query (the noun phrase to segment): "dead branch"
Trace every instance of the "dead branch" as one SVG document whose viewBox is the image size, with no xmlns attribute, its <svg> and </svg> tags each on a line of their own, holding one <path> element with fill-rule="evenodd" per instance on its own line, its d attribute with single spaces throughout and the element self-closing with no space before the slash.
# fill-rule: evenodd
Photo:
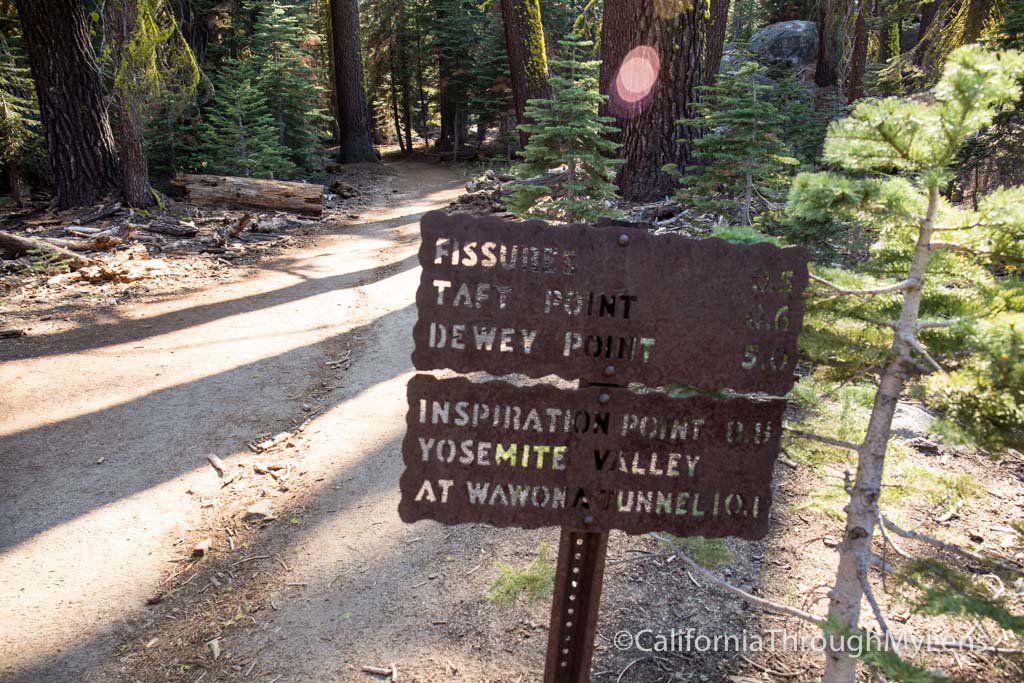
<svg viewBox="0 0 1024 683">
<path fill-rule="evenodd" d="M 965 322 L 963 318 L 955 318 L 953 319 L 925 320 L 918 320 L 915 327 L 918 329 L 948 328 Z"/>
<path fill-rule="evenodd" d="M 886 525 L 879 511 L 879 530 L 884 542 L 896 552 L 902 558 L 910 561 L 914 561 L 919 558 L 916 558 L 904 550 L 889 537 Z"/>
<path fill-rule="evenodd" d="M 947 543 L 929 535 L 916 531 L 903 529 L 880 513 L 879 518 L 883 526 L 899 536 L 908 539 L 921 541 L 940 549 L 970 561 L 988 565 L 995 564 L 1000 567 L 1019 571 L 1019 566 L 1014 563 L 1003 561 L 997 563 L 979 554 L 952 544 Z"/>
<path fill-rule="evenodd" d="M 823 628 L 826 622 L 822 619 L 802 610 L 755 596 L 719 578 L 679 550 L 674 555 L 690 569 L 702 577 L 708 582 L 751 603 L 769 610 L 804 620 Z M 677 548 L 674 540 L 656 533 L 651 533 L 652 537 L 661 542 Z"/>
<path fill-rule="evenodd" d="M 967 246 L 949 242 L 936 241 L 930 243 L 929 246 L 932 250 L 944 250 L 962 253 L 974 254 L 976 252 Z"/>
<path fill-rule="evenodd" d="M 837 294 L 841 296 L 868 296 L 901 291 L 905 290 L 918 283 L 909 278 L 890 285 L 886 285 L 872 288 L 858 289 L 851 289 L 843 287 L 811 273 L 810 279 L 831 289 Z"/>
<path fill-rule="evenodd" d="M 897 336 L 907 343 L 915 350 L 939 373 L 943 373 L 944 369 L 939 364 L 930 354 L 920 341 L 912 334 L 902 333 Z"/>
<path fill-rule="evenodd" d="M 867 571 L 868 561 L 863 561 L 858 571 L 858 575 L 862 588 L 871 608 L 876 620 L 881 628 L 883 635 L 889 636 L 890 630 L 871 587 Z"/>
</svg>

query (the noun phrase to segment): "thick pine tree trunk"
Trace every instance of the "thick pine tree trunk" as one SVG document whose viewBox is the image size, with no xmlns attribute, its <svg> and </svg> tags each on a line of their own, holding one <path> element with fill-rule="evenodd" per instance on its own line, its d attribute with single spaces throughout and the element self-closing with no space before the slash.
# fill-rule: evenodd
<svg viewBox="0 0 1024 683">
<path fill-rule="evenodd" d="M 156 200 L 149 181 L 148 163 L 145 146 L 142 112 L 143 103 L 131 100 L 138 95 L 123 88 L 116 88 L 115 104 L 117 108 L 123 189 L 125 200 L 128 206 L 139 208 L 148 208 L 156 205 Z M 112 49 L 114 64 L 121 65 L 130 58 L 125 54 L 125 48 L 131 40 L 138 13 L 137 0 L 110 0 L 107 4 L 107 14 L 113 41 Z M 132 70 L 132 65 L 117 67 L 121 69 Z"/>
<path fill-rule="evenodd" d="M 828 620 L 849 632 L 855 632 L 858 627 L 861 606 L 870 558 L 874 527 L 879 515 L 878 502 L 883 474 L 883 468 L 893 418 L 908 377 L 908 369 L 913 362 L 911 340 L 916 336 L 926 268 L 931 252 L 931 238 L 939 202 L 938 188 L 930 189 L 928 208 L 920 230 L 907 279 L 911 284 L 905 291 L 890 356 L 881 377 L 864 442 L 859 447 L 856 477 L 850 493 L 844 537 L 838 548 L 839 560 L 836 582 L 830 593 Z M 857 670 L 857 660 L 832 646 L 830 641 L 823 678 L 826 683 L 855 683 Z"/>
<path fill-rule="evenodd" d="M 525 109 L 529 99 L 550 97 L 551 91 L 548 81 L 548 67 L 539 0 L 501 0 L 501 7 L 517 122 L 526 122 Z M 528 134 L 520 129 L 519 134 L 521 148 L 527 144 Z"/>
<path fill-rule="evenodd" d="M 50 167 L 56 188 L 58 207 L 67 208 L 91 203 L 120 187 L 118 162 L 108 116 L 103 102 L 99 69 L 90 43 L 83 4 L 80 0 L 16 0 L 39 103 Z"/>
<path fill-rule="evenodd" d="M 837 85 L 839 77 L 839 63 L 841 55 L 840 42 L 840 37 L 837 30 L 835 12 L 838 0 L 820 0 L 818 22 L 819 41 L 816 61 L 815 82 L 819 87 L 825 87 Z"/>
<path fill-rule="evenodd" d="M 338 161 L 342 163 L 378 161 L 370 135 L 369 117 L 363 85 L 363 74 L 360 42 L 357 0 L 330 0 L 331 26 L 333 37 L 333 59 L 338 105 L 337 121 L 340 135 Z"/>
<path fill-rule="evenodd" d="M 616 181 L 624 198 L 637 201 L 660 199 L 677 191 L 678 181 L 661 169 L 669 163 L 684 171 L 690 160 L 690 142 L 697 133 L 692 127 L 679 124 L 679 120 L 693 118 L 698 86 L 707 82 L 709 65 L 720 62 L 721 44 L 708 39 L 709 19 L 702 3 L 671 4 L 672 12 L 666 12 L 666 4 L 636 0 L 606 0 L 601 37 L 601 92 L 610 98 L 602 110 L 615 118 L 621 133 L 617 136 L 622 145 L 619 153 L 626 161 L 617 171 Z"/>
</svg>

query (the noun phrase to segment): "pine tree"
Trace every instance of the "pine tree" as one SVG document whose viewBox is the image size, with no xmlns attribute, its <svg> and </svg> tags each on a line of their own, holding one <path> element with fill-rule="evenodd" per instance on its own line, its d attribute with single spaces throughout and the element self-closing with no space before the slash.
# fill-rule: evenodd
<svg viewBox="0 0 1024 683">
<path fill-rule="evenodd" d="M 785 168 L 798 163 L 783 140 L 782 132 L 787 120 L 776 101 L 770 98 L 772 88 L 758 81 L 766 69 L 755 62 L 744 62 L 734 71 L 728 70 L 720 74 L 714 85 L 702 87 L 703 100 L 696 106 L 701 118 L 688 122 L 706 133 L 692 143 L 702 163 L 688 167 L 681 180 L 680 200 L 693 205 L 712 208 L 724 213 L 735 215 L 743 225 L 753 225 L 755 197 L 770 203 L 777 201 L 787 184 Z"/>
<path fill-rule="evenodd" d="M 267 105 L 266 97 L 258 87 L 258 73 L 252 60 L 239 61 L 233 60 L 222 66 L 216 79 L 216 91 L 213 103 L 206 108 L 206 124 L 201 134 L 204 158 L 208 160 L 207 171 L 220 174 L 278 178 L 292 176 L 296 171 L 295 165 L 288 159 L 288 150 L 279 143 L 280 131 Z"/>
<path fill-rule="evenodd" d="M 760 0 L 734 0 L 731 4 L 727 34 L 727 41 L 731 43 L 746 43 L 757 28 L 765 23 L 764 18 L 764 9 Z"/>
<path fill-rule="evenodd" d="M 821 267 L 813 277 L 821 290 L 811 292 L 801 341 L 806 353 L 847 375 L 877 373 L 878 388 L 863 443 L 851 445 L 857 456 L 856 474 L 852 483 L 836 581 L 830 595 L 829 628 L 846 635 L 858 629 L 862 598 L 871 585 L 866 580 L 872 537 L 880 516 L 878 501 L 892 422 L 898 402 L 908 386 L 932 385 L 957 405 L 964 430 L 993 429 L 1006 438 L 1019 440 L 1022 410 L 1020 329 L 1024 292 L 1019 279 L 996 276 L 1010 265 L 1024 263 L 1024 186 L 1000 189 L 980 201 L 976 210 L 958 209 L 942 196 L 959 150 L 978 130 L 990 124 L 998 109 L 1020 98 L 1019 80 L 1024 74 L 1024 54 L 1010 51 L 995 53 L 970 45 L 953 52 L 930 102 L 892 98 L 859 101 L 849 117 L 830 126 L 823 159 L 844 171 L 802 174 L 795 179 L 788 202 L 794 219 L 822 220 L 829 217 L 859 224 L 874 240 L 869 259 L 852 271 Z M 856 665 L 847 653 L 831 648 L 826 659 L 825 679 L 842 683 L 855 680 Z M 980 400 L 964 400 L 982 390 Z"/>
<path fill-rule="evenodd" d="M 441 128 L 436 147 L 441 153 L 450 152 L 452 161 L 457 159 L 458 151 L 466 142 L 470 111 L 469 104 L 473 89 L 474 79 L 471 69 L 479 41 L 478 29 L 481 24 L 480 8 L 467 0 L 438 0 L 434 4 L 436 19 L 433 29 L 438 61 L 438 103 Z"/>
<path fill-rule="evenodd" d="M 509 65 L 505 42 L 501 32 L 500 17 L 491 13 L 484 25 L 485 30 L 479 44 L 479 54 L 471 68 L 472 83 L 470 96 L 467 105 L 472 115 L 476 117 L 479 133 L 478 143 L 482 142 L 485 130 L 492 125 L 501 121 L 502 117 L 514 111 L 512 83 L 509 74 Z"/>
<path fill-rule="evenodd" d="M 40 114 L 26 58 L 21 48 L 18 33 L 8 37 L 0 37 L 0 165 L 6 166 L 13 196 L 18 206 L 23 205 L 26 188 L 24 180 L 25 175 L 41 177 L 45 175 L 45 149 L 41 133 Z"/>
<path fill-rule="evenodd" d="M 299 168 L 309 171 L 317 167 L 318 132 L 324 116 L 318 105 L 320 93 L 305 45 L 310 31 L 303 23 L 303 18 L 309 14 L 299 6 L 289 5 L 274 1 L 257 4 L 257 18 L 251 40 L 253 57 L 258 74 L 256 85 L 266 98 L 278 132 L 277 143 L 288 149 L 288 158 Z"/>
<path fill-rule="evenodd" d="M 557 191 L 547 186 L 518 185 L 508 205 L 509 210 L 521 217 L 538 216 L 566 222 L 595 220 L 599 217 L 615 214 L 602 201 L 615 197 L 615 188 L 609 178 L 610 169 L 616 162 L 606 157 L 620 146 L 605 137 L 617 130 L 609 124 L 612 119 L 598 115 L 598 107 L 605 97 L 598 93 L 597 72 L 599 61 L 582 61 L 582 55 L 589 54 L 590 42 L 571 35 L 560 42 L 562 57 L 551 60 L 552 74 L 550 82 L 554 93 L 552 99 L 535 99 L 528 102 L 527 115 L 535 123 L 523 124 L 530 136 L 529 143 L 521 153 L 524 161 L 514 169 L 523 177 L 534 175 L 562 165 L 566 166 L 567 178 Z"/>
</svg>

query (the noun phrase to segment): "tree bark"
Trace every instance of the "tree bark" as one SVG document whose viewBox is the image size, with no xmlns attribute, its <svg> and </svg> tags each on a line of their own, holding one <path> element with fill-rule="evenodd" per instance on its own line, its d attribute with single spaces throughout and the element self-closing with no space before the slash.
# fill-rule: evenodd
<svg viewBox="0 0 1024 683">
<path fill-rule="evenodd" d="M 330 0 L 331 26 L 333 37 L 333 60 L 338 104 L 337 121 L 340 133 L 338 161 L 342 163 L 378 161 L 371 139 L 369 117 L 363 85 L 363 73 L 357 0 Z"/>
<path fill-rule="evenodd" d="M 92 203 L 104 195 L 119 188 L 120 172 L 107 112 L 103 102 L 100 75 L 88 34 L 83 3 L 79 0 L 16 0 L 39 103 L 50 168 L 55 184 L 58 207 L 68 208 Z"/>
<path fill-rule="evenodd" d="M 721 63 L 728 25 L 728 17 L 730 5 L 730 0 L 710 0 L 710 24 L 708 29 L 707 48 L 704 85 L 709 85 L 713 84 L 721 68 Z"/>
<path fill-rule="evenodd" d="M 232 207 L 271 209 L 318 216 L 322 214 L 324 188 L 321 184 L 259 179 L 245 177 L 187 174 L 178 174 L 171 180 L 171 186 L 187 193 L 189 201 L 198 204 Z"/>
<path fill-rule="evenodd" d="M 847 102 L 851 103 L 860 97 L 867 58 L 867 20 L 868 2 L 862 2 L 855 23 L 853 47 L 851 57 L 849 74 L 846 85 L 846 94 Z"/>
<path fill-rule="evenodd" d="M 918 67 L 924 63 L 930 42 L 927 35 L 931 28 L 935 20 L 941 1 L 942 0 L 933 0 L 922 5 L 921 10 L 918 36 L 914 51 L 914 62 Z"/>
<path fill-rule="evenodd" d="M 334 33 L 331 18 L 332 12 L 328 5 L 327 12 L 326 33 L 327 45 L 329 84 L 329 103 L 332 116 L 332 132 L 333 138 L 340 146 L 341 138 L 341 130 L 339 124 L 339 112 L 337 88 L 338 78 L 335 66 L 334 49 Z"/>
<path fill-rule="evenodd" d="M 839 76 L 839 63 L 841 54 L 839 33 L 836 26 L 835 5 L 839 0 L 820 0 L 818 22 L 819 41 L 816 61 L 815 82 L 819 87 L 829 87 L 837 84 Z"/>
<path fill-rule="evenodd" d="M 859 447 L 857 471 L 846 512 L 847 519 L 844 537 L 838 548 L 839 560 L 836 582 L 830 593 L 829 621 L 849 631 L 855 631 L 858 627 L 863 591 L 862 577 L 866 574 L 871 554 L 871 544 L 875 524 L 879 514 L 878 503 L 883 473 L 883 468 L 893 418 L 905 385 L 913 358 L 911 341 L 916 335 L 926 269 L 931 251 L 931 237 L 939 204 L 938 186 L 930 188 L 928 207 L 919 232 L 907 280 L 911 283 L 906 289 L 889 359 L 882 374 L 864 441 Z M 855 683 L 858 661 L 829 642 L 823 679 L 829 683 Z"/>
<path fill-rule="evenodd" d="M 145 146 L 142 108 L 145 104 L 136 100 L 142 95 L 132 91 L 129 85 L 123 84 L 119 86 L 115 85 L 115 104 L 117 111 L 121 156 L 122 186 L 127 206 L 139 208 L 150 208 L 157 203 L 149 181 L 148 163 Z M 137 74 L 131 73 L 136 66 L 130 63 L 132 57 L 126 53 L 126 47 L 130 42 L 137 22 L 138 8 L 137 0 L 110 0 L 106 5 L 110 32 L 112 37 L 112 57 L 115 69 L 122 78 L 115 78 L 115 83 L 119 80 L 130 83 L 136 80 Z"/>
<path fill-rule="evenodd" d="M 677 122 L 693 118 L 698 86 L 707 83 L 710 66 L 720 61 L 721 44 L 707 38 L 710 20 L 702 3 L 673 3 L 671 12 L 666 12 L 666 4 L 641 0 L 606 0 L 601 37 L 601 92 L 610 98 L 601 111 L 616 118 L 624 163 L 617 172 L 616 182 L 624 198 L 636 201 L 656 200 L 673 193 L 678 187 L 677 180 L 663 170 L 665 165 L 675 165 L 681 172 L 690 163 L 690 141 L 698 134 L 695 129 Z"/>
<path fill-rule="evenodd" d="M 548 69 L 545 42 L 539 0 L 500 0 L 517 122 L 526 122 L 525 109 L 529 99 L 551 97 L 551 91 L 548 81 Z M 528 133 L 519 130 L 520 147 L 525 147 L 528 140 Z"/>
<path fill-rule="evenodd" d="M 442 159 L 445 152 L 452 152 L 452 160 L 457 158 L 458 129 L 461 124 L 458 120 L 458 107 L 455 90 L 452 83 L 453 75 L 459 65 L 455 63 L 447 49 L 442 45 L 438 52 L 438 105 L 440 120 L 440 129 L 435 148 Z M 448 20 L 448 9 L 443 1 L 435 3 L 437 24 L 442 27 Z"/>
</svg>

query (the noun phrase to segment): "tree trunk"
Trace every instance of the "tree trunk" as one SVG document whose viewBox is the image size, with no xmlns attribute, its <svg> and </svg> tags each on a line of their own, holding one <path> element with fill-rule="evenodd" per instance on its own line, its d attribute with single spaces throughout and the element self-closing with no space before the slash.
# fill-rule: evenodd
<svg viewBox="0 0 1024 683">
<path fill-rule="evenodd" d="M 710 0 L 710 24 L 708 29 L 707 48 L 704 85 L 709 85 L 713 84 L 721 68 L 721 61 L 725 42 L 730 4 L 730 0 Z"/>
<path fill-rule="evenodd" d="M 525 109 L 529 99 L 551 97 L 551 91 L 548 81 L 548 67 L 539 0 L 500 0 L 517 122 L 526 122 Z M 525 148 L 529 135 L 520 129 L 519 134 L 520 146 Z"/>
<path fill-rule="evenodd" d="M 448 85 L 448 78 L 447 74 L 442 73 L 439 89 L 438 102 L 440 118 L 440 130 L 435 146 L 439 153 L 452 151 L 457 136 L 455 119 L 456 111 L 456 106 Z"/>
<path fill-rule="evenodd" d="M 16 206 L 22 208 L 26 206 L 26 198 L 25 187 L 20 170 L 17 167 L 16 163 L 13 160 L 7 163 L 7 174 L 12 196 Z"/>
<path fill-rule="evenodd" d="M 177 171 L 176 144 L 174 122 L 174 117 L 169 109 L 166 115 L 166 128 L 168 136 L 168 165 L 169 171 L 172 177 Z"/>
<path fill-rule="evenodd" d="M 395 58 L 393 53 L 391 57 L 392 66 L 391 81 L 389 91 L 391 108 L 395 131 L 399 146 L 402 153 L 406 153 L 411 150 L 407 149 L 401 126 L 401 118 L 399 113 L 398 94 L 396 87 L 397 71 L 394 67 Z"/>
<path fill-rule="evenodd" d="M 741 208 L 741 214 L 744 225 L 748 226 L 752 225 L 752 215 L 753 183 L 752 174 L 748 172 L 745 177 L 745 184 Z"/>
<path fill-rule="evenodd" d="M 635 201 L 657 200 L 673 193 L 678 187 L 677 180 L 661 169 L 667 165 L 675 165 L 681 172 L 689 164 L 690 142 L 698 133 L 694 128 L 679 124 L 680 120 L 693 118 L 698 86 L 708 81 L 708 65 L 720 62 L 721 43 L 717 47 L 707 37 L 710 20 L 702 3 L 674 4 L 674 15 L 666 16 L 664 4 L 637 0 L 606 0 L 601 37 L 601 92 L 610 98 L 601 111 L 615 117 L 620 132 L 617 138 L 623 145 L 618 153 L 626 160 L 617 172 L 616 181 L 624 198 Z"/>
<path fill-rule="evenodd" d="M 830 593 L 829 621 L 848 632 L 858 629 L 861 604 L 864 592 L 874 527 L 879 515 L 878 502 L 883 474 L 883 468 L 893 418 L 905 385 L 913 358 L 911 341 L 916 335 L 926 268 L 931 251 L 930 243 L 939 202 L 938 187 L 931 187 L 928 208 L 919 233 L 907 280 L 912 284 L 906 289 L 889 359 L 882 374 L 864 441 L 859 447 L 857 471 L 848 506 L 845 534 L 838 548 L 839 560 L 836 582 Z M 823 679 L 829 683 L 855 683 L 858 661 L 829 643 Z"/>
<path fill-rule="evenodd" d="M 328 13 L 326 30 L 328 57 L 329 89 L 329 103 L 332 116 L 332 132 L 333 138 L 340 146 L 341 138 L 341 132 L 339 124 L 339 113 L 337 89 L 338 79 L 337 72 L 335 67 L 334 50 L 334 38 L 333 23 L 331 20 L 332 13 L 328 5 Z"/>
<path fill-rule="evenodd" d="M 119 188 L 119 168 L 107 112 L 103 101 L 99 69 L 90 42 L 83 3 L 78 0 L 16 0 L 36 90 L 59 207 L 66 208 L 93 203 L 104 195 Z"/>
<path fill-rule="evenodd" d="M 839 64 L 841 53 L 839 32 L 836 25 L 835 5 L 839 0 L 820 0 L 818 22 L 819 41 L 816 61 L 815 82 L 819 87 L 829 87 L 837 84 L 839 76 Z"/>
<path fill-rule="evenodd" d="M 921 66 L 924 62 L 931 42 L 927 36 L 935 20 L 941 1 L 942 0 L 933 0 L 922 5 L 921 10 L 918 36 L 914 51 L 914 62 L 917 66 Z"/>
<path fill-rule="evenodd" d="M 407 18 L 405 8 L 405 1 L 401 0 L 399 5 L 398 30 L 398 42 L 399 62 L 398 67 L 400 78 L 400 94 L 403 125 L 405 129 L 405 146 L 408 152 L 412 152 L 412 124 L 410 82 L 409 49 L 407 30 Z"/>
<path fill-rule="evenodd" d="M 363 75 L 357 0 L 330 0 L 331 24 L 333 39 L 333 58 L 338 104 L 337 122 L 340 133 L 338 161 L 342 163 L 378 161 L 371 139 L 369 118 L 363 84 Z"/>
<path fill-rule="evenodd" d="M 846 85 L 846 94 L 847 102 L 851 103 L 861 96 L 861 92 L 867 57 L 867 23 L 866 16 L 868 9 L 868 2 L 862 2 L 855 23 L 854 42 L 851 57 L 849 74 Z"/>
<path fill-rule="evenodd" d="M 137 22 L 138 10 L 137 0 L 111 0 L 106 4 L 109 29 L 112 37 L 112 60 L 120 78 L 115 77 L 115 106 L 117 107 L 123 190 L 127 206 L 139 208 L 148 208 L 156 205 L 156 199 L 150 184 L 144 136 L 143 108 L 146 103 L 135 101 L 142 95 L 132 91 L 127 83 L 135 82 L 137 75 L 131 71 L 137 67 L 132 63 L 132 57 L 126 53 L 126 48 L 130 42 Z M 119 80 L 126 84 L 117 86 Z"/>
<path fill-rule="evenodd" d="M 457 135 L 456 130 L 457 124 L 456 120 L 457 106 L 451 81 L 452 76 L 458 65 L 454 63 L 444 45 L 438 51 L 438 105 L 440 120 L 440 130 L 434 147 L 439 153 L 439 158 L 443 158 L 443 153 L 451 151 L 455 148 Z M 444 2 L 436 2 L 435 6 L 437 25 L 444 26 L 447 21 L 447 9 Z"/>
</svg>

